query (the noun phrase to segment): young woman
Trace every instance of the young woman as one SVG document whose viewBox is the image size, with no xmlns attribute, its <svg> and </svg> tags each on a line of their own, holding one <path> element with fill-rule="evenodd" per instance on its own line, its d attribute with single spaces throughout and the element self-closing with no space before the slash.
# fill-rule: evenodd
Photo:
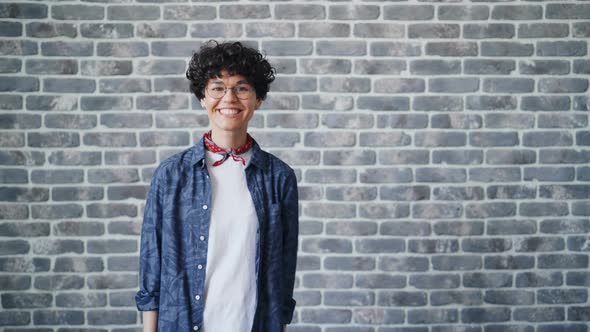
<svg viewBox="0 0 590 332">
<path fill-rule="evenodd" d="M 141 237 L 140 266 L 140 289 L 136 296 L 137 308 L 143 312 L 144 331 L 197 331 L 214 332 L 247 331 L 264 332 L 283 331 L 292 318 L 295 302 L 293 298 L 298 238 L 298 204 L 297 183 L 294 171 L 278 158 L 262 150 L 248 132 L 248 123 L 265 98 L 275 71 L 261 53 L 240 43 L 221 43 L 211 42 L 192 57 L 186 74 L 192 91 L 208 114 L 211 130 L 194 146 L 163 161 L 154 173 L 147 199 Z"/>
</svg>

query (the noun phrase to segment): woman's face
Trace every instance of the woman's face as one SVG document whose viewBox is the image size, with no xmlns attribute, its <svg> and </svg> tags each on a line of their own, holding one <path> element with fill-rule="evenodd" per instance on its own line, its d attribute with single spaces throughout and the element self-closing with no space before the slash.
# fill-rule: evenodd
<svg viewBox="0 0 590 332">
<path fill-rule="evenodd" d="M 252 85 L 249 84 L 244 76 L 240 75 L 236 75 L 230 76 L 226 70 L 221 70 L 221 77 L 209 79 L 206 89 L 204 98 L 201 100 L 201 104 L 207 111 L 213 131 L 228 131 L 236 133 L 247 132 L 248 123 L 252 117 L 256 109 L 260 107 L 262 100 L 256 99 L 256 93 Z M 214 98 L 209 91 L 216 90 L 220 92 L 227 88 L 225 95 L 219 99 Z M 239 90 L 241 94 L 240 99 L 236 94 Z M 251 93 L 244 93 L 249 88 Z"/>
</svg>

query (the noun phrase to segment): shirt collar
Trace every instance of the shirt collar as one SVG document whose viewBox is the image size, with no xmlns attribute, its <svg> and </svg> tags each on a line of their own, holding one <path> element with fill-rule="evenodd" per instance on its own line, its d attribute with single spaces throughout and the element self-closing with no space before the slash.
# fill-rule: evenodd
<svg viewBox="0 0 590 332">
<path fill-rule="evenodd" d="M 251 148 L 252 154 L 249 163 L 255 166 L 264 170 L 268 170 L 268 164 L 269 162 L 267 154 L 261 149 L 257 142 L 253 138 L 253 144 Z M 203 168 L 206 164 L 205 159 L 205 151 L 204 138 L 202 138 L 192 147 L 192 151 L 191 166 L 196 164 Z"/>
</svg>

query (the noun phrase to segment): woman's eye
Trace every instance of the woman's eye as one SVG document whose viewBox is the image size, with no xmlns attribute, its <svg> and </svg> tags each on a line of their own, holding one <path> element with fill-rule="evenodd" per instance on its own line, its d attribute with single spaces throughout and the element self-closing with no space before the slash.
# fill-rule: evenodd
<svg viewBox="0 0 590 332">
<path fill-rule="evenodd" d="M 225 89 L 221 87 L 214 87 L 210 89 L 213 91 L 218 92 L 223 92 Z"/>
<path fill-rule="evenodd" d="M 252 89 L 250 87 L 246 86 L 238 86 L 237 89 L 238 92 L 248 92 Z"/>
</svg>

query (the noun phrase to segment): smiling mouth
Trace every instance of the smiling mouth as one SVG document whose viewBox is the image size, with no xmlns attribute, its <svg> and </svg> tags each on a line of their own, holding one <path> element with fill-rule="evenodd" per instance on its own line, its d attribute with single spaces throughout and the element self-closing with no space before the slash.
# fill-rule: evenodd
<svg viewBox="0 0 590 332">
<path fill-rule="evenodd" d="M 241 110 L 237 109 L 230 109 L 224 108 L 222 109 L 217 109 L 217 111 L 223 115 L 235 115 L 241 112 Z"/>
</svg>

